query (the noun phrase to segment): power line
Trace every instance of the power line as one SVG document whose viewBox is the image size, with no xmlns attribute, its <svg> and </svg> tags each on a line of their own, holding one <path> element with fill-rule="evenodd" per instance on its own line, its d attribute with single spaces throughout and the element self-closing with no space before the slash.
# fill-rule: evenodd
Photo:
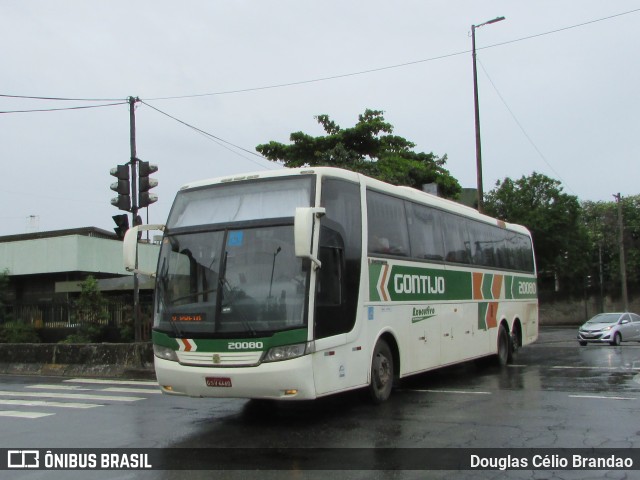
<svg viewBox="0 0 640 480">
<path fill-rule="evenodd" d="M 523 126 L 509 106 L 491 78 L 480 60 L 478 61 L 484 73 L 498 96 L 525 137 L 533 147 L 540 157 L 554 173 L 558 178 L 573 194 L 577 196 L 576 192 L 569 185 L 560 175 L 551 164 L 526 131 Z"/>
<path fill-rule="evenodd" d="M 265 90 L 308 84 L 368 74 L 435 61 L 470 53 L 471 49 L 428 58 L 353 72 L 285 83 L 206 93 L 158 97 L 146 99 L 150 101 L 180 99 L 225 95 Z M 476 48 L 476 50 L 484 50 L 553 34 L 581 27 L 635 13 L 640 12 L 640 8 L 623 12 L 581 23 L 507 41 Z M 11 98 L 66 101 L 117 101 L 121 99 L 99 99 L 35 96 L 0 94 L 0 97 Z M 0 112 L 1 113 L 13 113 L 15 112 Z M 15 113 L 22 113 L 20 110 Z"/>
<path fill-rule="evenodd" d="M 477 48 L 475 50 L 480 50 L 502 46 L 518 42 L 536 38 L 569 30 L 585 26 L 604 21 L 630 14 L 640 12 L 640 8 L 620 13 L 581 23 L 553 30 L 516 39 L 498 43 L 483 47 Z"/>
<path fill-rule="evenodd" d="M 150 101 L 192 98 L 208 96 L 216 96 L 249 92 L 294 86 L 333 80 L 372 73 L 411 66 L 418 64 L 425 63 L 471 53 L 471 49 L 442 55 L 424 59 L 412 61 L 354 72 L 305 80 L 262 86 L 216 92 L 197 94 L 151 98 Z M 557 29 L 512 40 L 477 48 L 475 50 L 483 50 L 498 47 L 565 31 L 585 26 L 630 14 L 640 12 L 640 8 L 629 11 Z"/>
<path fill-rule="evenodd" d="M 315 83 L 332 80 L 372 73 L 399 68 L 432 61 L 439 60 L 465 54 L 471 52 L 469 50 L 451 53 L 425 59 L 413 61 L 354 72 L 305 80 L 295 81 L 286 83 L 232 90 L 208 93 L 175 96 L 159 97 L 148 99 L 153 101 L 162 100 L 194 98 L 208 96 L 215 96 L 242 93 L 280 88 Z"/>
<path fill-rule="evenodd" d="M 119 102 L 115 103 L 96 105 L 81 106 L 69 107 L 58 108 L 36 109 L 18 110 L 4 111 L 0 111 L 0 114 L 30 113 L 39 112 L 48 112 L 59 111 L 74 110 L 87 109 L 107 107 L 126 104 L 129 102 Z"/>
<path fill-rule="evenodd" d="M 83 98 L 74 98 L 54 97 L 36 96 L 14 95 L 4 94 L 0 94 L 0 97 L 8 98 L 25 99 L 41 100 L 62 101 L 80 101 L 103 102 L 113 102 L 123 100 L 122 98 Z"/>
<path fill-rule="evenodd" d="M 140 100 L 141 103 L 156 111 L 189 128 L 204 136 L 215 143 L 224 148 L 241 157 L 254 163 L 264 169 L 264 166 L 253 159 L 245 156 L 236 151 L 231 149 L 227 145 L 231 146 L 237 149 L 264 160 L 269 161 L 266 158 L 256 153 L 232 143 L 192 125 L 170 114 L 159 109 L 143 100 Z M 270 166 L 272 164 L 269 160 Z"/>
</svg>

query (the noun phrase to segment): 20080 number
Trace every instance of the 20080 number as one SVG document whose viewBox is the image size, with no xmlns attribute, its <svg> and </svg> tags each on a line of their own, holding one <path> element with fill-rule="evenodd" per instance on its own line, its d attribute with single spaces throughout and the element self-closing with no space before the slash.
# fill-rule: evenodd
<svg viewBox="0 0 640 480">
<path fill-rule="evenodd" d="M 264 348 L 264 343 L 259 341 L 255 342 L 228 342 L 228 350 L 260 350 Z"/>
</svg>

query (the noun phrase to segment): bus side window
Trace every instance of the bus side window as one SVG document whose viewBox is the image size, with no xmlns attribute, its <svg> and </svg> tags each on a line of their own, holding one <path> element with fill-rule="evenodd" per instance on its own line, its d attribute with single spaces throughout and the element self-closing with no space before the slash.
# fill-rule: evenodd
<svg viewBox="0 0 640 480">
<path fill-rule="evenodd" d="M 444 243 L 446 252 L 445 260 L 449 262 L 467 264 L 471 264 L 471 249 L 466 219 L 455 215 L 443 215 L 443 223 Z"/>
<path fill-rule="evenodd" d="M 342 304 L 344 250 L 340 248 L 321 246 L 319 250 L 319 258 L 322 266 L 318 273 L 317 294 L 316 299 L 318 306 L 334 306 Z"/>
<path fill-rule="evenodd" d="M 406 202 L 411 248 L 411 253 L 413 258 L 437 261 L 444 261 L 444 254 L 442 241 L 441 216 L 437 210 L 429 207 Z"/>
<path fill-rule="evenodd" d="M 367 195 L 368 241 L 368 253 L 398 256 L 409 256 L 409 240 L 404 202 L 398 198 L 368 190 Z"/>
</svg>

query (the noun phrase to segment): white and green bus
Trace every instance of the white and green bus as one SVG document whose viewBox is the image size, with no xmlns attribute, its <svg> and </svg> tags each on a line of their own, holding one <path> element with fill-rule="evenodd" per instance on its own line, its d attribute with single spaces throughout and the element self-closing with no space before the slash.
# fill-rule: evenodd
<svg viewBox="0 0 640 480">
<path fill-rule="evenodd" d="M 355 389 L 368 389 L 374 402 L 386 401 L 399 378 L 490 355 L 503 365 L 511 361 L 515 349 L 537 340 L 538 318 L 535 263 L 530 233 L 524 228 L 485 216 L 472 209 L 411 188 L 394 186 L 348 171 L 326 167 L 282 170 L 195 182 L 180 188 L 165 226 L 140 226 L 128 230 L 124 244 L 125 266 L 134 271 L 138 230 L 161 228 L 164 232 L 156 275 L 153 339 L 157 379 L 164 393 L 197 397 L 230 397 L 291 400 L 311 399 Z"/>
</svg>

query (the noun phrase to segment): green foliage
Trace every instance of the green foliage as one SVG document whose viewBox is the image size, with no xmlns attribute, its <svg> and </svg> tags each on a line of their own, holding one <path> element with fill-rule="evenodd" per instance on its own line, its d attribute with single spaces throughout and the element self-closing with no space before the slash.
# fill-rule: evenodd
<svg viewBox="0 0 640 480">
<path fill-rule="evenodd" d="M 302 132 L 295 132 L 290 135 L 291 144 L 287 145 L 274 141 L 256 146 L 256 150 L 271 161 L 280 161 L 287 167 L 324 166 L 337 167 L 361 173 L 394 184 L 411 186 L 420 190 L 425 183 L 436 183 L 442 195 L 451 198 L 457 198 L 461 190 L 460 185 L 444 166 L 447 156 L 439 157 L 432 153 L 418 153 L 413 151 L 415 144 L 402 137 L 393 135 L 393 126 L 384 119 L 382 111 L 367 109 L 359 118 L 358 123 L 353 127 L 343 129 L 326 115 L 319 115 L 315 117 L 327 135 L 314 137 Z"/>
<path fill-rule="evenodd" d="M 495 188 L 485 195 L 485 209 L 486 213 L 509 222 L 522 224 L 531 230 L 535 250 L 538 269 L 541 274 L 564 280 L 564 287 L 578 291 L 582 290 L 584 277 L 588 268 L 588 259 L 584 252 L 589 250 L 588 235 L 581 216 L 581 207 L 577 197 L 564 193 L 559 181 L 535 172 L 528 177 L 524 176 L 515 181 L 508 178 L 497 182 Z"/>
<path fill-rule="evenodd" d="M 9 270 L 5 269 L 4 271 L 0 273 L 0 325 L 5 322 L 11 321 L 11 317 L 7 312 L 7 301 L 9 290 Z"/>
<path fill-rule="evenodd" d="M 0 343 L 40 343 L 40 339 L 34 326 L 23 322 L 13 321 L 9 321 L 0 325 Z"/>
<path fill-rule="evenodd" d="M 98 288 L 98 281 L 92 276 L 88 276 L 85 281 L 81 284 L 81 291 L 80 296 L 75 306 L 75 317 L 73 321 L 79 325 L 77 332 L 68 336 L 63 343 L 90 343 L 99 341 L 103 337 L 109 315 L 108 316 L 107 302 L 103 297 Z"/>
<path fill-rule="evenodd" d="M 123 308 L 122 315 L 122 321 L 119 329 L 120 341 L 125 342 L 133 342 L 135 339 L 134 312 L 133 306 L 127 306 Z"/>
<path fill-rule="evenodd" d="M 603 202 L 593 202 L 587 201 L 582 204 L 584 224 L 588 234 L 590 245 L 590 258 L 591 264 L 590 273 L 593 278 L 599 278 L 601 266 L 604 283 L 603 287 L 606 292 L 618 292 L 620 288 L 620 260 L 618 214 L 618 206 L 615 201 Z M 640 286 L 640 195 L 622 198 L 621 202 L 624 228 L 625 266 L 628 284 L 632 286 Z"/>
</svg>

